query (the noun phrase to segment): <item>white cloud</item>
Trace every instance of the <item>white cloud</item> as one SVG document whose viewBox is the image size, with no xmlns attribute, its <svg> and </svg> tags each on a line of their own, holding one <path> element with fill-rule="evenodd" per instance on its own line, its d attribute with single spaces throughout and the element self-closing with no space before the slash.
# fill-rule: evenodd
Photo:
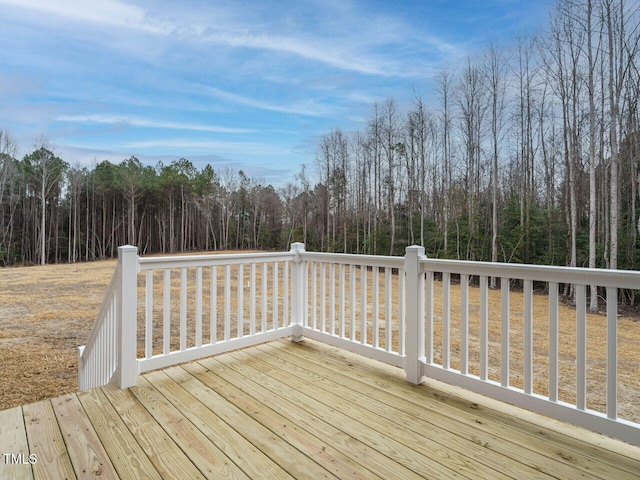
<svg viewBox="0 0 640 480">
<path fill-rule="evenodd" d="M 216 97 L 231 103 L 253 108 L 257 109 L 289 114 L 319 117 L 334 115 L 337 107 L 312 101 L 284 103 L 276 103 L 260 100 L 226 91 L 215 87 L 208 87 L 207 90 Z"/>
<path fill-rule="evenodd" d="M 211 140 L 197 140 L 186 138 L 162 138 L 152 140 L 132 142 L 123 145 L 122 147 L 126 149 L 139 150 L 168 149 L 175 149 L 187 154 L 191 151 L 212 151 L 216 153 L 251 155 L 256 154 L 263 155 L 276 155 L 291 154 L 291 149 L 284 146 L 267 144 L 259 142 L 231 142 Z"/>
<path fill-rule="evenodd" d="M 322 64 L 342 70 L 377 76 L 413 76 L 417 70 L 386 54 L 386 48 L 394 43 L 403 41 L 412 36 L 409 25 L 383 18 L 369 19 L 366 11 L 347 9 L 342 11 L 338 24 L 335 20 L 336 14 L 327 7 L 317 7 L 322 21 L 315 25 L 308 25 L 297 17 L 291 22 L 297 25 L 289 34 L 281 34 L 281 16 L 272 15 L 269 21 L 253 21 L 244 15 L 246 6 L 223 7 L 216 3 L 204 7 L 195 12 L 188 7 L 183 11 L 176 7 L 166 9 L 166 4 L 150 5 L 147 10 L 134 4 L 119 0 L 0 0 L 0 4 L 37 13 L 30 15 L 34 20 L 44 13 L 47 24 L 56 24 L 51 16 L 80 22 L 84 25 L 91 24 L 130 29 L 149 34 L 178 38 L 182 41 L 279 53 Z M 421 41 L 427 42 L 429 47 L 442 53 L 451 53 L 456 48 L 434 36 L 421 35 Z M 361 25 L 373 21 L 373 33 Z M 324 26 L 330 18 L 333 29 L 329 30 Z M 68 28 L 64 21 L 56 25 L 60 28 Z"/>
<path fill-rule="evenodd" d="M 93 114 L 91 115 L 61 115 L 55 118 L 55 120 L 64 122 L 87 123 L 110 124 L 123 124 L 132 126 L 180 130 L 186 130 L 201 131 L 217 133 L 251 133 L 256 131 L 251 129 L 226 127 L 211 125 L 204 125 L 174 122 L 153 120 L 141 118 L 103 114 Z"/>
<path fill-rule="evenodd" d="M 235 47 L 268 50 L 288 54 L 292 54 L 305 59 L 319 62 L 337 68 L 366 74 L 381 75 L 399 74 L 390 70 L 388 65 L 372 57 L 348 53 L 347 49 L 338 47 L 337 43 L 330 41 L 319 40 L 312 43 L 305 39 L 297 37 L 262 34 L 257 35 L 243 31 L 226 31 L 207 32 L 203 37 L 204 41 Z"/>
<path fill-rule="evenodd" d="M 145 11 L 139 7 L 117 0 L 93 0 L 89 1 L 83 0 L 0 0 L 0 4 L 3 4 L 47 14 L 65 17 L 87 22 L 100 23 L 119 26 L 149 29 L 149 25 L 145 23 Z"/>
</svg>

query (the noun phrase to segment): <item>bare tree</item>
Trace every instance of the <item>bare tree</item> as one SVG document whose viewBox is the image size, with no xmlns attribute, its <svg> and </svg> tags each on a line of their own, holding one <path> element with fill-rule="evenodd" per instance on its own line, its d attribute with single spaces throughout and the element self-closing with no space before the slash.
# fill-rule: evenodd
<svg viewBox="0 0 640 480">
<path fill-rule="evenodd" d="M 406 171 L 409 198 L 407 202 L 408 206 L 409 228 L 410 235 L 409 244 L 415 243 L 415 237 L 412 218 L 414 209 L 418 206 L 420 214 L 420 244 L 424 246 L 425 242 L 425 227 L 427 192 L 428 152 L 435 150 L 434 137 L 433 138 L 434 128 L 432 116 L 427 110 L 422 98 L 416 97 L 414 101 L 413 109 L 408 113 L 406 129 L 407 133 Z"/>
<path fill-rule="evenodd" d="M 67 174 L 67 178 L 68 218 L 68 228 L 69 232 L 68 239 L 68 250 L 67 259 L 68 263 L 74 263 L 78 260 L 80 255 L 79 248 L 80 241 L 79 237 L 80 205 L 82 192 L 86 175 L 79 165 L 68 170 Z"/>
<path fill-rule="evenodd" d="M 579 56 L 586 56 L 588 108 L 589 127 L 588 132 L 589 178 L 589 257 L 588 261 L 589 268 L 595 268 L 596 264 L 597 195 L 596 186 L 596 169 L 597 163 L 596 146 L 597 132 L 596 128 L 595 83 L 595 77 L 597 54 L 600 48 L 599 41 L 594 49 L 593 42 L 598 26 L 594 29 L 593 21 L 594 17 L 594 8 L 592 0 L 586 0 L 586 4 L 579 0 L 566 0 L 558 10 L 558 15 L 564 18 L 568 26 L 566 31 L 571 32 L 579 28 L 582 33 L 568 38 L 572 43 L 571 50 L 575 51 L 576 65 L 579 61 Z M 597 311 L 597 286 L 591 284 L 589 311 Z M 577 81 L 585 76 L 579 73 Z M 586 46 L 584 41 L 586 36 Z"/>
<path fill-rule="evenodd" d="M 302 164 L 300 171 L 296 176 L 296 178 L 300 183 L 301 200 L 300 205 L 302 209 L 303 240 L 302 238 L 303 243 L 307 244 L 308 226 L 308 218 L 310 199 L 309 201 L 310 193 L 310 181 L 307 174 L 306 166 Z"/>
<path fill-rule="evenodd" d="M 599 26 L 594 29 L 594 8 L 592 0 L 587 0 L 585 5 L 578 5 L 582 8 L 572 10 L 583 11 L 586 18 L 580 22 L 585 31 L 587 39 L 586 53 L 587 59 L 587 88 L 589 104 L 588 108 L 589 122 L 589 256 L 588 265 L 590 269 L 596 267 L 596 238 L 597 216 L 596 177 L 596 141 L 597 133 L 596 128 L 595 83 L 594 79 L 598 52 L 600 48 L 599 41 L 594 49 L 593 43 L 594 35 Z M 591 285 L 589 311 L 594 312 L 598 310 L 597 285 Z M 576 7 L 569 2 L 569 7 Z"/>
<path fill-rule="evenodd" d="M 437 86 L 436 88 L 440 96 L 443 156 L 442 166 L 443 170 L 441 178 L 442 185 L 441 190 L 441 196 L 443 215 L 443 246 L 446 255 L 448 251 L 449 224 L 450 204 L 449 193 L 452 180 L 452 120 L 453 116 L 452 109 L 452 99 L 454 87 L 454 78 L 453 73 L 446 69 L 438 74 L 436 81 Z"/>
<path fill-rule="evenodd" d="M 233 216 L 237 201 L 237 196 L 233 194 L 239 186 L 239 179 L 237 175 L 231 168 L 228 167 L 223 170 L 220 178 L 221 184 L 220 194 L 221 224 L 220 238 L 221 248 L 225 249 L 229 248 L 230 230 L 230 224 Z"/>
<path fill-rule="evenodd" d="M 131 245 L 138 245 L 138 238 L 136 226 L 137 218 L 137 203 L 139 198 L 142 194 L 144 179 L 144 167 L 137 157 L 133 156 L 119 164 L 117 180 L 119 187 L 123 193 L 127 204 L 127 230 L 126 241 Z"/>
<path fill-rule="evenodd" d="M 366 246 L 370 245 L 372 222 L 375 215 L 371 190 L 373 179 L 371 170 L 372 164 L 369 152 L 367 135 L 362 132 L 355 132 L 352 138 L 351 145 L 351 157 L 354 164 L 351 170 L 351 186 L 355 193 L 356 249 L 356 253 L 370 253 Z"/>
<path fill-rule="evenodd" d="M 460 109 L 461 135 L 465 153 L 464 193 L 466 201 L 469 230 L 469 236 L 466 250 L 465 258 L 469 259 L 471 255 L 471 241 L 478 233 L 478 213 L 483 167 L 481 163 L 482 155 L 482 145 L 484 134 L 483 127 L 487 106 L 487 88 L 485 72 L 468 58 L 460 79 L 457 101 Z"/>
<path fill-rule="evenodd" d="M 602 0 L 602 20 L 607 42 L 605 51 L 608 59 L 608 87 L 610 162 L 610 235 L 609 268 L 616 269 L 618 265 L 618 237 L 620 204 L 621 200 L 619 187 L 620 181 L 619 174 L 620 152 L 619 128 L 621 101 L 624 88 L 640 46 L 640 38 L 637 19 L 639 5 L 633 1 L 630 6 L 623 0 Z"/>
<path fill-rule="evenodd" d="M 16 140 L 8 131 L 0 129 L 0 261 L 6 262 L 9 261 L 12 253 L 13 221 L 15 211 L 18 203 L 17 197 L 14 193 L 17 179 L 17 175 L 15 159 L 18 149 Z"/>
<path fill-rule="evenodd" d="M 366 139 L 366 161 L 369 172 L 370 185 L 370 194 L 372 207 L 370 211 L 372 216 L 370 224 L 372 231 L 370 235 L 370 253 L 374 254 L 378 253 L 378 241 L 380 225 L 380 217 L 383 213 L 382 208 L 382 156 L 383 148 L 381 143 L 383 126 L 378 104 L 374 103 L 373 116 L 368 120 Z"/>
<path fill-rule="evenodd" d="M 498 216 L 499 151 L 502 139 L 502 133 L 504 125 L 504 117 L 506 97 L 506 64 L 503 54 L 495 45 L 491 44 L 485 53 L 485 70 L 489 89 L 491 144 L 492 170 L 491 177 L 492 221 L 491 262 L 498 262 Z M 496 288 L 496 277 L 491 277 L 491 287 Z"/>
<path fill-rule="evenodd" d="M 386 197 L 390 224 L 389 226 L 390 236 L 389 255 L 393 255 L 395 243 L 396 227 L 396 216 L 395 212 L 396 196 L 396 167 L 399 159 L 405 152 L 404 146 L 400 140 L 400 118 L 396 103 L 393 99 L 387 99 L 383 105 L 382 112 L 382 118 L 381 143 L 386 159 L 386 167 L 387 167 L 385 184 L 387 199 Z"/>
<path fill-rule="evenodd" d="M 348 167 L 348 140 L 345 134 L 339 129 L 335 129 L 328 134 L 322 136 L 316 161 L 321 173 L 321 180 L 325 187 L 324 210 L 325 214 L 327 239 L 331 240 L 331 249 L 335 247 L 337 236 L 337 229 L 342 227 L 343 245 L 343 251 L 346 251 L 347 232 L 346 217 L 346 210 Z"/>
<path fill-rule="evenodd" d="M 38 190 L 38 194 L 40 202 L 40 223 L 39 238 L 40 252 L 39 256 L 41 265 L 46 264 L 47 258 L 46 252 L 47 238 L 46 224 L 47 216 L 47 199 L 54 189 L 59 188 L 59 183 L 63 176 L 66 164 L 54 154 L 54 146 L 46 137 L 41 137 L 34 145 L 35 151 L 31 154 L 25 157 L 25 163 L 29 170 L 31 178 Z"/>
<path fill-rule="evenodd" d="M 298 209 L 295 201 L 300 193 L 300 190 L 298 185 L 292 182 L 287 182 L 284 186 L 279 189 L 279 194 L 282 199 L 284 212 L 287 218 L 288 229 L 287 244 L 291 244 L 293 232 L 299 220 L 300 214 L 301 213 Z"/>
<path fill-rule="evenodd" d="M 517 153 L 522 177 L 520 183 L 520 221 L 523 231 L 524 252 L 523 261 L 530 262 L 531 236 L 531 208 L 535 202 L 535 162 L 537 150 L 535 128 L 536 130 L 535 114 L 537 93 L 536 88 L 536 76 L 538 72 L 538 67 L 536 53 L 537 37 L 518 37 L 516 48 L 517 53 L 513 70 L 517 81 L 517 94 L 515 120 L 518 129 L 516 135 L 518 148 Z"/>
</svg>

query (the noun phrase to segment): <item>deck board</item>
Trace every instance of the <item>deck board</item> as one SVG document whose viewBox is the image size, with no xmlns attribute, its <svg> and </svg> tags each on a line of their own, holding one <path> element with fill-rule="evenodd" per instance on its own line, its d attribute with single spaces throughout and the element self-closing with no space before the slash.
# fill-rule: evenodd
<svg viewBox="0 0 640 480">
<path fill-rule="evenodd" d="M 109 457 L 98 437 L 76 394 L 68 394 L 51 401 L 68 453 L 77 476 L 85 478 L 115 478 L 117 475 Z"/>
<path fill-rule="evenodd" d="M 420 419 L 422 425 L 433 425 L 440 430 L 439 440 L 451 433 L 467 438 L 482 448 L 481 452 L 495 451 L 514 459 L 520 464 L 553 476 L 560 474 L 564 478 L 582 478 L 586 475 L 598 478 L 609 478 L 610 466 L 629 472 L 624 478 L 637 478 L 638 462 L 615 452 L 596 463 L 591 455 L 593 451 L 588 443 L 568 441 L 566 446 L 561 440 L 572 440 L 565 437 L 558 442 L 553 440 L 556 436 L 553 431 L 541 429 L 535 424 L 516 421 L 513 416 L 505 417 L 497 411 L 486 409 L 476 403 L 463 401 L 457 398 L 443 396 L 441 392 L 434 392 L 432 397 L 438 401 L 425 404 L 424 393 L 431 390 L 425 386 L 415 387 L 407 383 L 394 367 L 387 368 L 387 382 L 381 385 L 366 382 L 377 377 L 367 376 L 367 363 L 358 362 L 347 352 L 320 344 L 314 343 L 312 347 L 320 354 L 321 364 L 333 372 L 331 379 L 344 397 L 354 389 L 371 397 L 375 396 Z M 308 350 L 273 342 L 256 348 L 270 353 L 267 357 L 271 363 L 288 361 L 291 369 L 295 365 L 317 370 L 318 356 L 313 356 L 309 360 Z M 512 463 L 499 457 L 501 467 L 512 467 Z M 345 359 L 352 367 L 344 370 Z M 444 445 L 456 445 L 449 439 Z M 578 428 L 583 435 L 591 433 Z M 522 456 L 524 447 L 527 454 Z"/>
<path fill-rule="evenodd" d="M 162 478 L 116 411 L 103 392 L 99 389 L 94 389 L 79 393 L 78 397 L 83 406 L 101 441 L 121 479 L 142 480 L 158 480 Z"/>
<path fill-rule="evenodd" d="M 434 461 L 445 462 L 448 469 L 457 462 L 460 471 L 496 478 L 510 478 L 520 475 L 530 478 L 548 478 L 554 470 L 545 471 L 542 461 L 533 464 L 512 458 L 507 455 L 510 442 L 498 438 L 487 432 L 467 428 L 459 428 L 457 421 L 433 411 L 425 411 L 421 405 L 413 404 L 400 397 L 389 395 L 378 387 L 365 384 L 352 377 L 345 376 L 335 370 L 327 370 L 332 374 L 321 379 L 317 377 L 315 364 L 306 358 L 292 356 L 286 359 L 284 353 L 279 356 L 267 355 L 261 356 L 269 365 L 294 372 L 297 377 L 306 378 L 310 386 L 309 390 L 317 396 L 328 400 L 340 410 L 345 405 L 358 405 L 359 412 L 354 416 L 345 411 L 350 418 L 357 419 L 364 424 L 370 418 L 380 419 L 377 423 L 383 434 L 391 436 L 397 436 L 399 440 L 420 453 L 425 449 L 432 453 Z M 567 469 L 566 474 L 573 473 L 574 469 Z M 533 470 L 522 468 L 526 465 Z M 340 392 L 338 396 L 331 392 Z M 558 468 L 563 465 L 551 465 Z M 563 478 L 575 478 L 569 475 Z M 265 353 L 272 351 L 265 348 Z"/>
<path fill-rule="evenodd" d="M 67 448 L 52 406 L 48 400 L 23 406 L 22 408 L 29 442 L 29 452 L 36 455 L 37 462 L 32 465 L 34 478 L 45 480 L 49 478 L 71 479 L 76 477 Z"/>
<path fill-rule="evenodd" d="M 155 421 L 153 416 L 140 404 L 130 390 L 120 390 L 112 386 L 101 388 L 141 447 L 145 454 L 163 478 L 169 478 L 177 472 L 182 472 L 185 477 L 200 480 L 205 478 L 178 446 L 173 441 L 161 426 Z"/>
<path fill-rule="evenodd" d="M 206 478 L 213 479 L 244 479 L 248 478 L 237 465 L 233 464 L 215 444 L 184 416 L 181 411 L 161 394 L 145 376 L 138 381 L 136 387 L 131 388 L 137 398 L 163 428 Z"/>
<path fill-rule="evenodd" d="M 288 345 L 281 342 L 274 342 L 257 348 L 280 348 L 285 358 L 289 355 L 307 356 L 309 348 L 317 351 L 318 356 L 312 356 L 312 360 L 350 377 L 343 385 L 348 386 L 358 381 L 367 382 L 374 380 L 376 385 L 384 385 L 384 395 L 400 396 L 420 406 L 422 415 L 430 419 L 439 412 L 446 415 L 449 422 L 462 422 L 468 428 L 467 435 L 472 435 L 475 429 L 483 430 L 518 447 L 526 447 L 527 459 L 523 459 L 521 455 L 513 456 L 524 462 L 528 461 L 531 451 L 541 453 L 549 459 L 558 460 L 595 478 L 609 478 L 612 467 L 625 478 L 638 478 L 640 452 L 639 448 L 580 428 L 551 419 L 454 387 L 449 387 L 439 382 L 431 381 L 418 387 L 413 386 L 405 381 L 404 376 L 397 368 L 385 364 L 357 361 L 358 356 L 346 351 L 316 342 L 309 342 L 305 349 L 299 349 L 297 344 Z M 385 372 L 385 383 L 378 384 L 380 369 Z M 438 401 L 426 403 L 425 396 Z M 437 385 L 433 389 L 428 384 Z M 351 367 L 345 369 L 345 363 Z M 545 428 L 541 428 L 541 421 Z"/>
<path fill-rule="evenodd" d="M 201 402 L 194 402 L 194 394 L 188 390 L 189 384 L 187 379 L 187 390 L 180 382 L 181 376 L 175 371 L 183 371 L 179 368 L 174 368 L 174 376 L 164 372 L 152 372 L 147 377 L 170 402 L 174 405 L 205 435 L 236 465 L 242 465 L 249 477 L 258 478 L 262 475 L 271 479 L 291 479 L 294 478 L 281 468 L 243 436 L 226 423 L 212 410 Z M 211 407 L 217 410 L 220 406 L 220 402 Z M 246 458 L 251 458 L 251 462 L 246 462 Z M 194 389 L 199 387 L 195 384 Z M 252 434 L 256 431 L 252 430 Z"/>
<path fill-rule="evenodd" d="M 184 367 L 189 373 L 194 375 L 208 387 L 214 396 L 219 396 L 229 400 L 228 412 L 221 412 L 229 419 L 240 415 L 233 424 L 259 448 L 296 478 L 308 476 L 312 478 L 337 478 L 315 461 L 320 458 L 329 466 L 339 465 L 339 461 L 326 451 L 325 446 L 311 435 L 307 436 L 299 431 L 294 423 L 265 405 L 273 405 L 271 395 L 265 403 L 257 399 L 253 392 L 247 394 L 243 393 L 250 390 L 243 376 L 239 377 L 236 382 L 227 382 L 222 371 L 222 365 L 205 361 L 202 365 L 191 364 Z M 211 404 L 211 408 L 217 408 L 219 402 Z M 216 373 L 210 372 L 209 367 L 214 368 Z M 246 422 L 249 418 L 255 421 Z"/>
<path fill-rule="evenodd" d="M 382 468 L 389 464 L 388 459 L 375 450 L 370 449 L 360 441 L 346 435 L 340 430 L 326 423 L 297 404 L 281 398 L 274 401 L 273 393 L 249 380 L 242 375 L 217 362 L 217 359 L 208 359 L 201 363 L 212 368 L 217 373 L 209 372 L 209 382 L 220 381 L 218 385 L 228 390 L 230 395 L 241 400 L 238 405 L 247 401 L 241 398 L 248 394 L 259 403 L 268 403 L 272 413 L 262 419 L 263 424 L 296 446 L 307 456 L 320 459 L 335 470 L 336 474 L 340 471 L 353 472 L 348 478 L 376 478 L 375 474 L 366 465 L 376 465 Z M 404 478 L 420 478 L 408 471 L 400 470 Z M 225 379 L 228 383 L 226 387 L 222 386 Z M 238 384 L 242 389 L 237 388 L 234 384 Z M 189 370 L 193 371 L 192 365 Z"/>
<path fill-rule="evenodd" d="M 28 459 L 29 453 L 29 449 L 22 411 L 20 407 L 15 407 L 0 412 L 0 454 L 2 454 L 0 461 L 3 465 L 5 478 L 24 479 L 33 479 L 32 468 L 27 468 L 22 463 L 24 458 Z M 12 454 L 17 456 L 21 459 L 20 463 L 9 460 L 4 456 Z"/>
<path fill-rule="evenodd" d="M 309 339 L 299 344 L 281 340 L 141 375 L 135 388 L 120 391 L 111 385 L 0 412 L 0 453 L 38 455 L 34 465 L 0 462 L 0 478 L 151 478 L 320 478 L 334 479 L 505 478 L 602 478 L 631 479 L 640 477 L 640 449 L 617 441 L 436 382 L 415 386 L 407 383 L 401 370 Z"/>
<path fill-rule="evenodd" d="M 230 354 L 237 362 L 229 362 L 246 376 L 264 385 L 275 394 L 301 405 L 335 427 L 355 438 L 361 438 L 370 448 L 379 450 L 393 461 L 419 474 L 426 475 L 430 478 L 464 478 L 466 472 L 466 476 L 479 475 L 489 478 L 508 478 L 497 471 L 484 468 L 482 464 L 475 463 L 452 449 L 445 449 L 425 435 L 420 435 L 397 427 L 395 423 L 375 414 L 365 407 L 370 403 L 363 396 L 359 402 L 344 401 L 341 396 L 344 392 L 340 390 L 338 395 L 315 387 L 315 384 L 323 381 L 325 377 L 314 372 L 312 378 L 304 380 L 297 378 L 303 371 L 294 367 L 295 374 L 265 366 L 258 358 L 250 358 L 248 353 L 240 351 Z M 428 433 L 429 437 L 436 434 Z"/>
<path fill-rule="evenodd" d="M 309 463 L 309 458 L 329 467 L 331 473 L 340 478 L 377 478 L 371 471 L 360 467 L 349 455 L 345 455 L 343 449 L 336 448 L 331 441 L 339 438 L 337 429 L 326 434 L 327 428 L 306 410 L 295 404 L 281 398 L 277 398 L 268 390 L 260 387 L 240 374 L 213 359 L 209 359 L 202 364 L 215 370 L 216 379 L 211 372 L 205 380 L 211 386 L 228 395 L 236 405 L 249 415 L 253 416 L 273 432 L 302 453 L 303 457 L 302 463 Z M 297 473 L 300 478 L 308 468 L 316 470 L 316 474 L 321 474 L 320 466 L 311 464 Z M 270 407 L 265 416 L 253 406 L 267 403 Z"/>
</svg>

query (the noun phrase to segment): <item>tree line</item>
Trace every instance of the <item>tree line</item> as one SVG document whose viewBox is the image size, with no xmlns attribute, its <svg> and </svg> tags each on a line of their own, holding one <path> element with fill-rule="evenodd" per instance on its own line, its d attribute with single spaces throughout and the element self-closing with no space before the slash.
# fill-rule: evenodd
<svg viewBox="0 0 640 480">
<path fill-rule="evenodd" d="M 17 146 L 8 131 L 0 132 L 0 264 L 86 261 L 114 256 L 118 245 L 130 243 L 147 254 L 216 249 L 284 249 L 292 241 L 304 241 L 311 250 L 400 255 L 408 244 L 422 244 L 430 257 L 630 269 L 638 269 L 640 224 L 639 125 L 640 69 L 640 4 L 624 0 L 560 0 L 545 29 L 534 36 L 522 36 L 508 49 L 490 45 L 457 70 L 443 69 L 436 76 L 429 104 L 418 94 L 405 106 L 390 98 L 373 105 L 365 127 L 359 131 L 330 130 L 319 139 L 314 170 L 303 167 L 295 177 L 278 188 L 229 169 L 215 171 L 209 164 L 200 170 L 184 157 L 166 164 L 144 165 L 134 156 L 117 164 L 104 161 L 90 168 L 74 167 L 57 157 L 45 138 L 23 159 L 16 159 Z"/>
<path fill-rule="evenodd" d="M 181 158 L 166 165 L 160 162 L 155 166 L 144 165 L 134 156 L 115 164 L 105 160 L 90 168 L 71 167 L 44 144 L 19 161 L 4 152 L 0 157 L 0 219 L 0 261 L 3 265 L 82 261 L 111 258 L 117 255 L 117 247 L 126 244 L 137 245 L 142 253 L 166 253 L 218 249 L 281 249 L 282 203 L 275 188 L 250 179 L 241 171 L 236 173 L 228 169 L 217 173 L 209 164 L 199 170 L 188 160 Z M 0 138 L 15 151 L 13 139 L 5 132 L 0 132 Z"/>
</svg>

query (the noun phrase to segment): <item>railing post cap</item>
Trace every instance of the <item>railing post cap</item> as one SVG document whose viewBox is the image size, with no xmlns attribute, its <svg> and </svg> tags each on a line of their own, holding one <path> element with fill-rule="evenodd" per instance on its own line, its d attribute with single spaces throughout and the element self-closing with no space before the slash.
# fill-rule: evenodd
<svg viewBox="0 0 640 480">
<path fill-rule="evenodd" d="M 295 242 L 291 244 L 291 251 L 304 252 L 305 250 L 305 244 L 301 242 Z"/>
<path fill-rule="evenodd" d="M 407 247 L 406 248 L 406 253 L 412 252 L 416 252 L 418 255 L 422 256 L 425 254 L 425 250 L 423 246 L 416 245 L 412 245 Z"/>
<path fill-rule="evenodd" d="M 126 245 L 118 247 L 118 250 L 124 252 L 137 252 L 137 247 L 135 246 L 129 245 Z"/>
</svg>

